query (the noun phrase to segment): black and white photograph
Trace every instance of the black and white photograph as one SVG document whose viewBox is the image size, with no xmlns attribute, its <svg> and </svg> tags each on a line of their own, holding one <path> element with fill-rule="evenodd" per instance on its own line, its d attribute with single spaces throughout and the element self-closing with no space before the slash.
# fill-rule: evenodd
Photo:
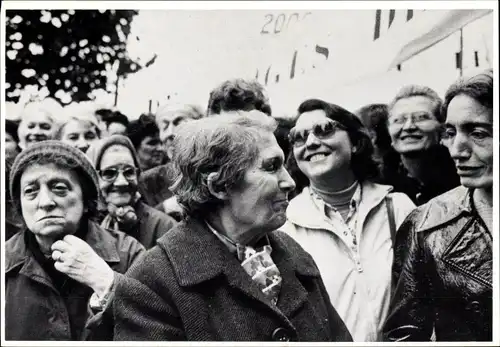
<svg viewBox="0 0 500 347">
<path fill-rule="evenodd" d="M 1 345 L 143 345 L 146 341 L 168 346 L 169 342 L 239 344 L 399 345 L 404 342 L 422 342 L 429 345 L 454 342 L 463 345 L 499 345 L 499 241 L 499 166 L 498 95 L 498 2 L 492 1 L 10 1 L 2 1 L 1 16 L 1 208 Z"/>
</svg>

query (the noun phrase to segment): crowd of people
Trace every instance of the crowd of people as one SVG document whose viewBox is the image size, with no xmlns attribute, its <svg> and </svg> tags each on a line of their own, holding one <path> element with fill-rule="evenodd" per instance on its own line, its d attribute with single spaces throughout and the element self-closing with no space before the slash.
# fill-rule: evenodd
<svg viewBox="0 0 500 347">
<path fill-rule="evenodd" d="M 9 340 L 224 341 L 333 341 L 348 342 L 399 341 L 491 341 L 493 337 L 492 289 L 493 113 L 493 73 L 491 69 L 454 81 L 442 99 L 432 88 L 419 85 L 406 85 L 386 104 L 362 105 L 352 112 L 328 100 L 309 99 L 299 103 L 294 119 L 275 119 L 264 86 L 241 78 L 224 81 L 210 92 L 207 110 L 195 105 L 170 103 L 133 121 L 117 110 L 57 113 L 41 104 L 32 103 L 24 109 L 20 122 L 6 121 L 5 151 L 6 155 L 5 288 L 5 338 Z"/>
</svg>

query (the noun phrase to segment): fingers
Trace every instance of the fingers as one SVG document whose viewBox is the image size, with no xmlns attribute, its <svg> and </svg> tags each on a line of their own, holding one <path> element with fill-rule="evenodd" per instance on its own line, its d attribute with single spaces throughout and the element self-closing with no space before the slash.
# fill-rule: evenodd
<svg viewBox="0 0 500 347">
<path fill-rule="evenodd" d="M 54 261 L 57 262 L 62 262 L 63 260 L 61 259 L 62 255 L 62 253 L 58 250 L 54 250 L 56 251 L 53 251 L 51 256 Z"/>
<path fill-rule="evenodd" d="M 73 235 L 66 235 L 63 239 L 65 242 L 71 246 L 72 245 L 78 245 L 83 243 L 87 243 L 85 241 Z"/>
<path fill-rule="evenodd" d="M 58 240 L 52 244 L 51 249 L 53 251 L 57 251 L 61 252 L 61 253 L 70 251 L 72 247 L 71 246 L 69 243 L 63 240 Z"/>
</svg>

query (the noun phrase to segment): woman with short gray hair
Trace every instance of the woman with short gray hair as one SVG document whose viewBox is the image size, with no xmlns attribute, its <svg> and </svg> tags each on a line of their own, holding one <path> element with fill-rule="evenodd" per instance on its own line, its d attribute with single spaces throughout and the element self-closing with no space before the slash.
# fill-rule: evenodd
<svg viewBox="0 0 500 347">
<path fill-rule="evenodd" d="M 264 341 L 352 341 L 349 332 L 331 304 L 318 269 L 310 255 L 287 235 L 276 230 L 286 222 L 287 194 L 294 189 L 295 184 L 283 166 L 284 156 L 273 134 L 276 125 L 274 120 L 259 111 L 223 115 L 187 122 L 180 127 L 175 139 L 173 161 L 177 176 L 173 189 L 187 215 L 185 219 L 160 239 L 158 243 L 128 275 L 128 279 L 117 288 L 115 340 Z"/>
</svg>

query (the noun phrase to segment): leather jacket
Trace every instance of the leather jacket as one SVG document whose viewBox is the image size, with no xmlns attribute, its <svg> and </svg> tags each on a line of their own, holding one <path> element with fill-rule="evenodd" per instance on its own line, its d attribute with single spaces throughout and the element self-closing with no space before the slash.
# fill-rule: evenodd
<svg viewBox="0 0 500 347">
<path fill-rule="evenodd" d="M 413 211 L 398 230 L 393 268 L 393 281 L 399 279 L 390 307 L 390 313 L 383 328 L 385 341 L 430 341 L 434 327 L 436 341 L 492 341 L 492 278 L 493 256 L 492 235 L 474 208 L 471 191 L 461 186 L 437 197 Z"/>
</svg>

